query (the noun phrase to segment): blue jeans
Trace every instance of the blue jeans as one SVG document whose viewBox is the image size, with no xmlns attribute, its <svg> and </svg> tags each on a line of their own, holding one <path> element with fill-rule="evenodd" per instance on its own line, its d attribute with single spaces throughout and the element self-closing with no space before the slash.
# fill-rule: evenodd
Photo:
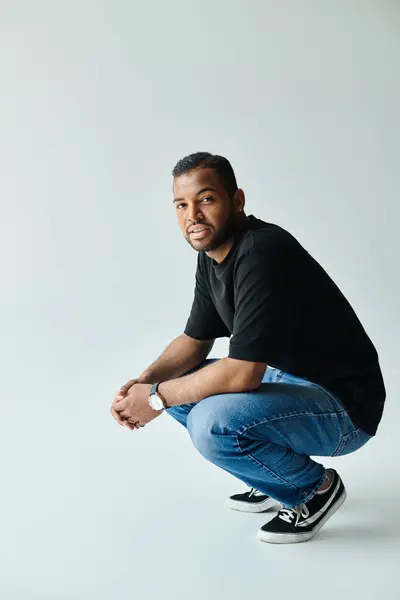
<svg viewBox="0 0 400 600">
<path fill-rule="evenodd" d="M 325 479 L 325 468 L 309 456 L 339 456 L 353 452 L 361 447 L 372 437 L 355 425 L 338 399 L 320 385 L 271 367 L 267 367 L 260 387 L 250 392 L 218 394 L 205 398 L 201 402 L 176 406 L 167 409 L 168 413 L 186 428 L 196 449 L 208 460 L 257 490 L 274 498 L 286 508 L 292 508 L 311 499 Z M 190 373 L 220 359 L 207 359 Z"/>
</svg>

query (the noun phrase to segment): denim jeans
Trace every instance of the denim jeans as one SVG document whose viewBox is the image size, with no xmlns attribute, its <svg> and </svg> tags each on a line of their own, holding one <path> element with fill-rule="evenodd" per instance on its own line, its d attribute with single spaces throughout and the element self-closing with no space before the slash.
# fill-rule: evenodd
<svg viewBox="0 0 400 600">
<path fill-rule="evenodd" d="M 355 451 L 365 444 L 371 437 L 353 423 L 338 399 L 320 385 L 271 367 L 267 367 L 260 387 L 250 392 L 218 394 L 205 398 L 201 402 L 174 406 L 166 410 L 169 414 L 186 428 L 196 449 L 209 461 L 228 472 L 248 485 L 277 500 L 286 508 L 292 508 L 311 499 L 325 479 L 325 468 L 309 456 L 341 456 Z M 192 373 L 220 359 L 207 359 L 196 368 L 188 372 Z"/>
</svg>

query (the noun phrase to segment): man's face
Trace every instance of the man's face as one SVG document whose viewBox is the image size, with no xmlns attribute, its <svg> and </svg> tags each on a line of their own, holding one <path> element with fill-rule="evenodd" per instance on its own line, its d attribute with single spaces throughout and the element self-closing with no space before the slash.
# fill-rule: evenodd
<svg viewBox="0 0 400 600">
<path fill-rule="evenodd" d="M 174 178 L 173 190 L 174 194 L 174 203 L 180 228 L 186 240 L 198 252 L 210 252 L 217 249 L 231 238 L 236 229 L 236 223 L 234 202 L 229 197 L 222 185 L 216 171 L 211 168 L 199 168 Z"/>
</svg>

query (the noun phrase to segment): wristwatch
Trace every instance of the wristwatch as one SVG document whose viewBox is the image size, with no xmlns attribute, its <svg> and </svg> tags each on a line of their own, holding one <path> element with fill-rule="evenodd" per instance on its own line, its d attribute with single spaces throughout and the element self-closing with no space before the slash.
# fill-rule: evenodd
<svg viewBox="0 0 400 600">
<path fill-rule="evenodd" d="M 158 391 L 158 388 L 161 382 L 158 382 L 153 384 L 150 391 L 149 400 L 149 404 L 153 409 L 158 411 L 162 411 L 168 408 L 165 400 Z"/>
</svg>

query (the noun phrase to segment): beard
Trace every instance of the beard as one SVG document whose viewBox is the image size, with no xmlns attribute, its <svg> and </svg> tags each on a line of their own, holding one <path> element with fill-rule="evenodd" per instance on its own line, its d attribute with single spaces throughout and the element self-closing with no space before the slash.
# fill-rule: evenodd
<svg viewBox="0 0 400 600">
<path fill-rule="evenodd" d="M 211 239 L 206 242 L 202 245 L 202 240 L 192 242 L 191 240 L 185 237 L 192 248 L 199 252 L 210 252 L 215 250 L 224 244 L 235 235 L 235 234 L 239 229 L 239 225 L 235 218 L 235 213 L 232 211 L 229 215 L 224 225 L 216 232 L 211 228 Z"/>
</svg>

